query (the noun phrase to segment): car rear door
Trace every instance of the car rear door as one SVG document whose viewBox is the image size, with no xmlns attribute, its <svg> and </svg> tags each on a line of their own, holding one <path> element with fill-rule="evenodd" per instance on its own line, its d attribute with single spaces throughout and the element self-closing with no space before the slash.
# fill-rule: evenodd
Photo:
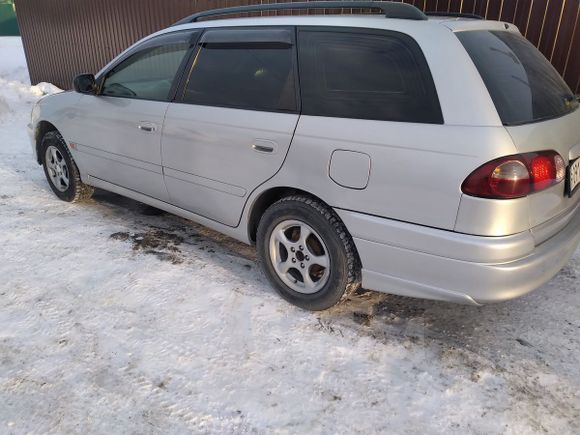
<svg viewBox="0 0 580 435">
<path fill-rule="evenodd" d="M 97 95 L 83 95 L 78 103 L 74 121 L 71 125 L 69 139 L 82 156 L 83 166 L 91 177 L 145 194 L 164 201 L 168 198 L 162 175 L 161 156 L 161 131 L 166 110 L 177 86 L 176 77 L 187 61 L 195 31 L 184 31 L 158 36 L 144 42 L 124 55 L 97 79 L 100 84 L 100 90 Z"/>
<path fill-rule="evenodd" d="M 270 28 L 218 28 L 206 30 L 199 42 L 188 73 L 184 77 L 182 89 L 167 111 L 162 140 L 162 152 L 165 181 L 172 203 L 187 210 L 230 226 L 237 225 L 248 196 L 255 188 L 273 176 L 281 167 L 290 145 L 299 116 L 294 29 L 285 27 Z"/>
</svg>

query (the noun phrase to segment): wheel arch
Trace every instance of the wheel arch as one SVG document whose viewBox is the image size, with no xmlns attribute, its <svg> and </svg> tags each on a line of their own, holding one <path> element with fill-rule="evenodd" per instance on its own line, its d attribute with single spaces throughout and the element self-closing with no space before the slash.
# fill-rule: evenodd
<svg viewBox="0 0 580 435">
<path fill-rule="evenodd" d="M 34 134 L 36 149 L 36 159 L 38 164 L 40 165 L 42 164 L 42 160 L 40 147 L 42 142 L 42 138 L 46 135 L 45 134 L 51 131 L 59 131 L 56 126 L 48 121 L 43 120 L 38 122 L 35 130 Z"/>
<path fill-rule="evenodd" d="M 252 203 L 248 213 L 247 228 L 247 232 L 248 238 L 251 243 L 255 243 L 256 239 L 257 231 L 260 220 L 264 213 L 272 204 L 285 197 L 295 195 L 302 195 L 313 199 L 321 203 L 332 210 L 332 207 L 322 198 L 307 191 L 298 188 L 287 186 L 275 186 L 267 189 L 260 193 Z"/>
<path fill-rule="evenodd" d="M 252 203 L 248 214 L 247 229 L 248 238 L 251 243 L 255 243 L 256 239 L 257 231 L 260 220 L 266 209 L 279 200 L 284 197 L 297 194 L 301 194 L 313 197 L 315 196 L 305 191 L 295 188 L 287 186 L 278 186 L 276 187 L 271 187 L 261 192 L 258 196 Z M 318 200 L 322 201 L 319 197 Z"/>
</svg>

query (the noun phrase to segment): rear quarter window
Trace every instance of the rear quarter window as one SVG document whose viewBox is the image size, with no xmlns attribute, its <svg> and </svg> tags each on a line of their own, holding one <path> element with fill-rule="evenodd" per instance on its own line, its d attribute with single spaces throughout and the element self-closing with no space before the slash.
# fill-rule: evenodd
<svg viewBox="0 0 580 435">
<path fill-rule="evenodd" d="M 488 90 L 504 125 L 519 125 L 563 116 L 573 111 L 578 107 L 578 102 L 572 92 L 558 73 L 541 53 L 529 42 L 519 34 L 506 31 L 458 31 L 456 34 L 476 66 Z"/>
<path fill-rule="evenodd" d="M 365 30 L 336 31 L 315 29 L 299 29 L 299 55 L 302 113 L 306 115 L 392 121 L 442 124 L 443 119 L 437 95 L 430 71 L 419 47 L 411 37 L 395 32 L 386 32 L 369 33 Z"/>
</svg>

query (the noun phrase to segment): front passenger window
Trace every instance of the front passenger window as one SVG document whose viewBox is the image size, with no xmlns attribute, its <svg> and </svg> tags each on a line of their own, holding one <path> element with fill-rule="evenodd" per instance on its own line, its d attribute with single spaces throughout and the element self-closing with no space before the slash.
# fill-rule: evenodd
<svg viewBox="0 0 580 435">
<path fill-rule="evenodd" d="M 171 37 L 172 41 L 161 45 L 157 44 L 143 49 L 125 60 L 115 67 L 107 76 L 102 88 L 102 95 L 109 96 L 151 100 L 158 101 L 168 101 L 176 74 L 187 53 L 190 46 L 189 39 L 191 35 L 183 35 L 179 40 L 175 41 L 175 37 Z"/>
</svg>

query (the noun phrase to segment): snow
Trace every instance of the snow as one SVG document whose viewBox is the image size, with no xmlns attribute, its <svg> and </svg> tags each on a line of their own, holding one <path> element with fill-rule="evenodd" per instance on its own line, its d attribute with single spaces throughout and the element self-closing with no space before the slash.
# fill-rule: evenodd
<svg viewBox="0 0 580 435">
<path fill-rule="evenodd" d="M 40 83 L 35 86 L 30 86 L 27 67 L 21 40 L 19 37 L 0 37 L 0 88 L 2 91 L 0 94 L 0 116 L 10 114 L 18 110 L 24 110 L 41 96 L 62 92 L 59 88 L 49 83 Z M 23 104 L 29 105 L 23 107 Z"/>
<path fill-rule="evenodd" d="M 323 313 L 303 312 L 278 298 L 255 266 L 253 249 L 173 215 L 157 214 L 140 204 L 100 190 L 89 203 L 72 205 L 59 201 L 50 191 L 41 168 L 33 160 L 26 130 L 32 104 L 44 93 L 59 91 L 48 85 L 30 87 L 19 38 L 0 38 L 0 377 L 0 433 L 273 433 L 543 433 L 577 433 L 580 423 L 580 249 L 559 275 L 538 291 L 512 302 L 478 308 L 363 292 L 338 307 Z"/>
</svg>

